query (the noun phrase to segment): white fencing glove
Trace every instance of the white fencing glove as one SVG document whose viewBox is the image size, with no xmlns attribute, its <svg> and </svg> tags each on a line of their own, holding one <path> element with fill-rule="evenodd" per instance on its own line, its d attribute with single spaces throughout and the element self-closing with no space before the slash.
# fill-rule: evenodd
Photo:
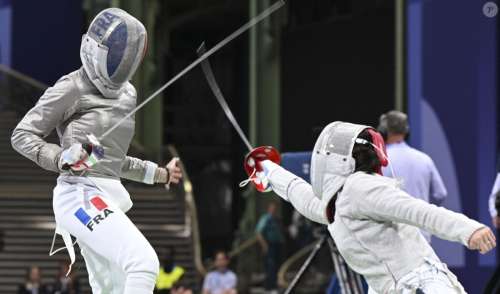
<svg viewBox="0 0 500 294">
<path fill-rule="evenodd" d="M 60 170 L 68 170 L 70 169 L 74 171 L 81 171 L 87 169 L 88 167 L 85 162 L 88 158 L 91 152 L 91 146 L 89 149 L 89 144 L 85 144 L 75 143 L 68 148 L 62 151 L 59 160 L 58 166 Z"/>
<path fill-rule="evenodd" d="M 93 135 L 89 134 L 87 137 L 91 143 L 74 143 L 68 148 L 62 151 L 59 158 L 58 162 L 58 166 L 60 170 L 82 171 L 87 169 L 94 165 L 99 161 L 103 159 L 104 155 L 104 150 L 97 140 Z"/>
</svg>

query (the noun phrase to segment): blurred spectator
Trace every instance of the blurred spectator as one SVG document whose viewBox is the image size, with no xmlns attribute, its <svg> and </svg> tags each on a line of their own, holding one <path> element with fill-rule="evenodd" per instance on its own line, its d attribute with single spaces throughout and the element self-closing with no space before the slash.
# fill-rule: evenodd
<svg viewBox="0 0 500 294">
<path fill-rule="evenodd" d="M 383 175 L 389 177 L 401 179 L 403 184 L 402 188 L 411 195 L 430 203 L 431 199 L 440 204 L 447 196 L 447 191 L 440 175 L 432 159 L 426 154 L 416 149 L 409 146 L 405 141 L 409 133 L 409 127 L 406 113 L 394 110 L 380 116 L 378 131 L 383 135 L 386 142 L 388 158 L 390 166 L 383 168 Z M 422 234 L 429 243 L 431 240 L 431 234 L 422 230 Z"/>
<path fill-rule="evenodd" d="M 161 254 L 160 259 L 160 269 L 156 284 L 155 293 L 160 294 L 190 294 L 193 292 L 186 287 L 182 285 L 182 279 L 185 273 L 185 269 L 175 264 L 175 251 L 173 247 L 169 247 Z"/>
<path fill-rule="evenodd" d="M 314 226 L 312 221 L 302 216 L 298 211 L 294 210 L 292 216 L 291 224 L 288 226 L 288 231 L 292 240 L 294 240 L 296 247 L 295 251 L 300 249 L 312 243 L 315 239 L 313 235 Z"/>
<path fill-rule="evenodd" d="M 496 196 L 497 194 L 500 190 L 500 170 L 498 173 L 491 192 L 489 200 L 489 211 L 492 218 L 492 224 L 493 224 L 495 228 L 500 229 L 500 218 L 498 215 L 498 206 L 496 205 L 498 200 Z"/>
<path fill-rule="evenodd" d="M 0 232 L 0 252 L 4 250 L 5 241 L 4 240 L 4 233 L 1 229 Z"/>
<path fill-rule="evenodd" d="M 237 294 L 236 285 L 237 287 L 237 279 L 236 275 L 232 271 L 228 269 L 229 259 L 225 251 L 218 251 L 215 255 L 215 266 L 216 270 L 209 272 L 205 278 L 203 285 L 203 294 Z"/>
<path fill-rule="evenodd" d="M 256 229 L 257 237 L 260 244 L 265 255 L 264 258 L 264 264 L 266 273 L 265 290 L 272 292 L 277 292 L 277 274 L 281 260 L 281 254 L 284 238 L 281 227 L 276 215 L 277 204 L 274 202 L 269 202 L 266 213 L 260 217 Z"/>
<path fill-rule="evenodd" d="M 80 287 L 78 279 L 74 270 L 67 277 L 67 274 L 70 268 L 70 264 L 67 260 L 60 263 L 60 267 L 55 282 L 49 290 L 50 293 L 55 294 L 80 294 Z"/>
<path fill-rule="evenodd" d="M 498 211 L 500 211 L 500 171 L 499 171 L 492 189 L 489 200 L 489 210 L 492 218 L 492 222 L 499 233 L 500 231 L 500 218 L 498 215 Z M 484 292 L 486 294 L 493 294 L 500 293 L 500 266 L 498 266 L 494 273 L 487 285 Z M 497 246 L 497 259 L 500 255 L 500 248 Z"/>
<path fill-rule="evenodd" d="M 28 269 L 27 274 L 26 281 L 22 286 L 21 284 L 18 290 L 18 294 L 49 294 L 49 293 L 46 288 L 46 286 L 42 284 L 40 268 L 36 266 L 32 266 L 32 267 Z"/>
</svg>

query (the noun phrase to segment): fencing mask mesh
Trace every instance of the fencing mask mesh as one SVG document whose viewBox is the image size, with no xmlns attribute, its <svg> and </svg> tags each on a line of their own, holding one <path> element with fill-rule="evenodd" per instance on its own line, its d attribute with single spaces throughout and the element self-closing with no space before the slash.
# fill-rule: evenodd
<svg viewBox="0 0 500 294">
<path fill-rule="evenodd" d="M 311 162 L 311 179 L 313 188 L 315 195 L 323 200 L 328 202 L 333 195 L 342 187 L 346 179 L 355 170 L 355 161 L 352 155 L 352 150 L 356 139 L 364 129 L 369 128 L 368 126 L 342 122 L 333 122 L 324 128 L 317 140 L 313 152 Z"/>
<path fill-rule="evenodd" d="M 83 35 L 80 55 L 85 71 L 93 83 L 101 92 L 105 97 L 112 98 L 118 97 L 126 82 L 130 80 L 137 69 L 144 55 L 146 47 L 147 37 L 146 31 L 142 23 L 126 12 L 117 8 L 110 8 L 102 11 L 96 16 L 89 27 L 87 34 Z"/>
</svg>

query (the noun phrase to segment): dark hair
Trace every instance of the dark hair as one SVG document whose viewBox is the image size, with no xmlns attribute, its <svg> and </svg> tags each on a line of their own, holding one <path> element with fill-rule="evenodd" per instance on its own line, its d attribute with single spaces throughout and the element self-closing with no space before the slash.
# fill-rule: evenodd
<svg viewBox="0 0 500 294">
<path fill-rule="evenodd" d="M 376 152 L 373 146 L 369 144 L 363 144 L 355 143 L 353 148 L 352 155 L 355 160 L 355 172 L 360 171 L 371 173 L 376 173 L 379 168 L 380 168 L 381 164 Z M 371 136 L 366 129 L 360 133 L 358 137 L 367 141 L 372 142 Z"/>
</svg>

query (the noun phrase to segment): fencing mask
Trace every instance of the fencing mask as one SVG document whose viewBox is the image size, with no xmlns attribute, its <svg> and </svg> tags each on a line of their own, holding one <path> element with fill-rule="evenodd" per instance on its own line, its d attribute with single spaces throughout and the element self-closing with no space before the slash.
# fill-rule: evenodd
<svg viewBox="0 0 500 294">
<path fill-rule="evenodd" d="M 81 60 L 85 71 L 93 83 L 106 98 L 117 98 L 122 92 L 126 84 L 133 76 L 144 56 L 147 44 L 147 34 L 145 28 L 141 22 L 121 9 L 115 8 L 109 8 L 100 12 L 93 20 L 86 34 L 83 35 L 80 53 Z"/>
<path fill-rule="evenodd" d="M 342 122 L 333 122 L 324 128 L 316 141 L 313 152 L 311 162 L 311 181 L 314 193 L 318 197 L 327 203 L 340 190 L 348 176 L 354 172 L 356 165 L 355 160 L 352 155 L 352 151 L 355 144 L 369 144 L 373 146 L 382 165 L 387 165 L 387 156 L 385 152 L 385 146 L 381 135 L 372 128 L 368 126 Z M 357 138 L 367 128 L 371 138 L 371 142 Z"/>
</svg>

